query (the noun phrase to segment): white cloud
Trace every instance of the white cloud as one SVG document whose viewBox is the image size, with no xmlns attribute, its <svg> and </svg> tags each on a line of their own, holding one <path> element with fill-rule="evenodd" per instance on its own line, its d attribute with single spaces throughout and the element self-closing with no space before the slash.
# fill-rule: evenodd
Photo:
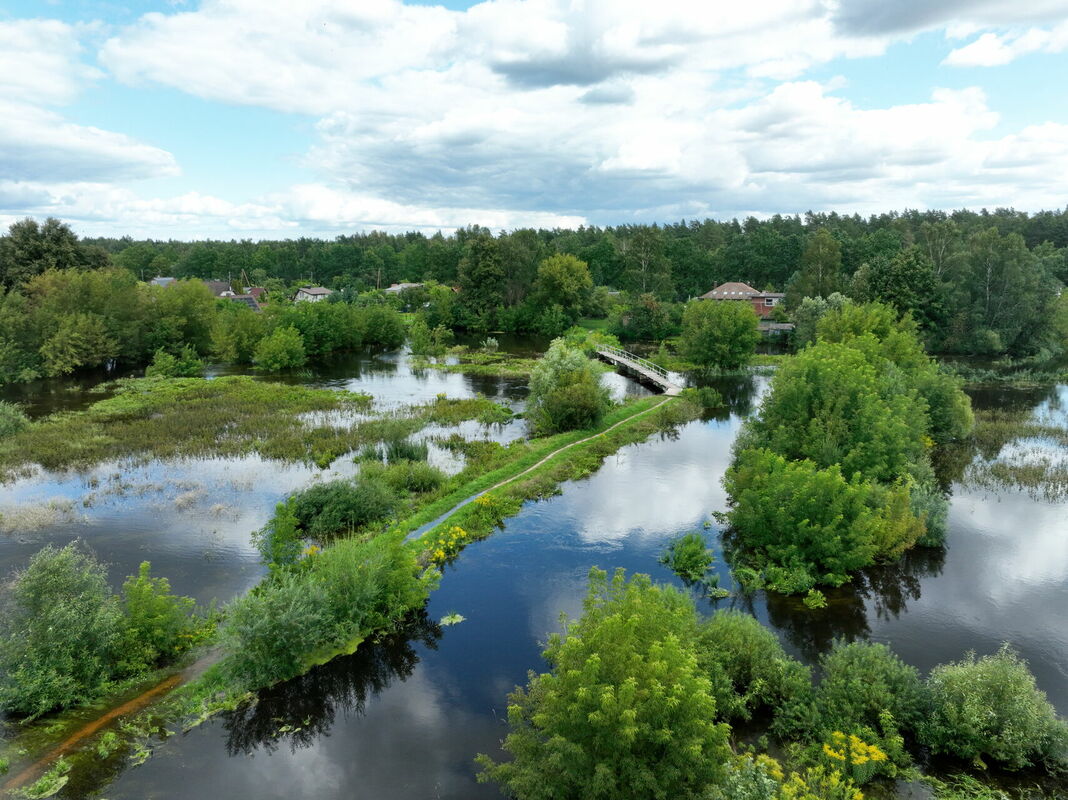
<svg viewBox="0 0 1068 800">
<path fill-rule="evenodd" d="M 947 65 L 959 67 L 992 66 L 999 66 L 1007 64 L 1024 55 L 1038 52 L 1058 53 L 1068 49 L 1068 21 L 1049 30 L 1036 28 L 1032 28 L 1022 32 L 1006 33 L 986 32 L 969 44 L 951 51 L 942 62 Z"/>
<path fill-rule="evenodd" d="M 75 124 L 46 106 L 71 102 L 84 87 L 100 77 L 100 71 L 82 63 L 78 35 L 86 31 L 52 20 L 17 20 L 0 22 L 0 180 L 25 182 L 121 180 L 176 175 L 178 169 L 173 157 L 165 151 L 136 141 L 122 134 Z"/>
</svg>

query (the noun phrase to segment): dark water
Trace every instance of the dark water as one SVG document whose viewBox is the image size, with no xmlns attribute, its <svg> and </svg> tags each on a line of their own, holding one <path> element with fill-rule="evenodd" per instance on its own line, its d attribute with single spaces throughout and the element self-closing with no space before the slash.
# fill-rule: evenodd
<svg viewBox="0 0 1068 800">
<path fill-rule="evenodd" d="M 468 548 L 445 576 L 423 619 L 408 634 L 336 661 L 266 694 L 260 703 L 168 740 L 145 765 L 125 772 L 105 790 L 108 798 L 291 797 L 356 798 L 497 798 L 496 788 L 475 783 L 473 757 L 478 752 L 496 753 L 505 733 L 506 695 L 532 669 L 543 669 L 539 644 L 559 626 L 559 613 L 579 614 L 591 565 L 651 573 L 656 580 L 677 582 L 656 560 L 668 540 L 690 529 L 706 530 L 710 542 L 718 542 L 718 530 L 702 525 L 725 501 L 720 481 L 740 419 L 736 413 L 725 420 L 692 423 L 673 436 L 625 448 L 588 479 L 566 485 L 562 496 L 530 505 L 501 532 Z M 837 637 L 864 638 L 885 642 L 922 671 L 970 650 L 988 654 L 1010 640 L 1030 662 L 1038 681 L 1062 715 L 1068 713 L 1068 522 L 1068 505 L 1040 503 L 1017 491 L 975 492 L 956 487 L 945 549 L 913 552 L 901 565 L 869 571 L 850 587 L 831 593 L 829 609 L 810 612 L 799 601 L 762 595 L 719 602 L 750 610 L 779 634 L 790 651 L 811 662 Z M 760 380 L 720 386 L 742 409 L 751 408 Z M 1068 398 L 1068 386 L 1031 400 L 1039 414 L 1055 414 Z M 467 620 L 443 629 L 432 622 L 456 611 Z M 730 586 L 728 572 L 721 567 L 721 585 Z"/>
<path fill-rule="evenodd" d="M 166 740 L 145 764 L 128 770 L 117 756 L 89 771 L 76 770 L 61 797 L 156 798 L 497 798 L 496 788 L 475 783 L 473 757 L 478 752 L 496 753 L 506 730 L 506 695 L 533 670 L 543 669 L 541 642 L 559 627 L 559 613 L 579 614 L 590 566 L 650 573 L 656 580 L 678 583 L 656 560 L 668 541 L 687 530 L 701 530 L 718 550 L 718 528 L 704 523 L 725 506 L 721 480 L 741 418 L 755 407 L 766 380 L 751 378 L 716 382 L 733 411 L 720 419 L 692 423 L 674 435 L 627 447 L 586 480 L 567 484 L 556 499 L 530 504 L 499 533 L 469 547 L 446 573 L 425 614 L 402 633 L 266 692 L 258 703 Z M 1068 712 L 1068 503 L 1039 502 L 1020 490 L 969 490 L 956 483 L 945 549 L 913 551 L 900 565 L 868 571 L 850 586 L 828 594 L 829 608 L 812 612 L 796 600 L 759 594 L 718 602 L 750 610 L 779 634 L 789 651 L 811 663 L 838 637 L 881 640 L 922 671 L 972 650 L 989 654 L 1006 640 L 1018 647 L 1062 716 Z M 131 491 L 87 509 L 88 520 L 59 523 L 43 540 L 83 535 L 122 575 L 146 557 L 183 592 L 224 597 L 252 585 L 260 573 L 246 535 L 268 516 L 274 501 L 313 478 L 312 470 L 251 461 L 239 463 L 151 463 L 142 474 L 107 465 L 98 472 L 120 471 L 119 483 L 162 483 L 156 469 L 174 485 L 158 499 Z M 401 356 L 370 359 L 316 374 L 309 382 L 369 391 L 386 405 L 483 392 L 519 407 L 524 389 L 513 382 L 438 373 L 416 374 Z M 975 396 L 976 403 L 1031 410 L 1043 419 L 1065 424 L 1068 386 L 1040 392 L 1000 392 Z M 86 490 L 84 476 L 53 476 L 0 489 L 0 504 L 5 497 L 74 496 Z M 17 564 L 43 543 L 0 534 L 0 564 Z M 197 479 L 206 484 L 203 496 L 178 509 L 176 492 Z M 966 452 L 944 469 L 951 484 L 972 455 Z M 208 517 L 217 502 L 235 508 L 236 520 Z M 207 532 L 220 531 L 219 558 L 208 557 Z M 467 620 L 442 628 L 435 622 L 455 611 Z M 625 379 L 614 378 L 618 392 L 645 392 Z M 721 563 L 721 585 L 731 588 L 729 575 Z M 494 433 L 506 440 L 517 432 L 508 429 Z"/>
</svg>

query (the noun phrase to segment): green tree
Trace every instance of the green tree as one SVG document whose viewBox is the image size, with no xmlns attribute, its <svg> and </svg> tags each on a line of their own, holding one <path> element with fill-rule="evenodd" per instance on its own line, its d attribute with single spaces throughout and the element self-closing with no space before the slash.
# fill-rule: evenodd
<svg viewBox="0 0 1068 800">
<path fill-rule="evenodd" d="M 759 338 L 758 318 L 749 302 L 694 300 L 687 304 L 683 314 L 680 352 L 685 358 L 701 367 L 730 370 L 737 369 L 749 362 Z"/>
<path fill-rule="evenodd" d="M 263 314 L 257 313 L 244 304 L 232 303 L 218 314 L 211 333 L 211 349 L 216 358 L 226 362 L 241 364 L 252 364 L 256 346 L 266 333 L 266 324 Z"/>
<path fill-rule="evenodd" d="M 877 301 L 889 304 L 900 314 L 909 313 L 926 328 L 933 328 L 938 324 L 944 311 L 941 295 L 936 283 L 933 265 L 918 247 L 910 247 L 897 253 L 890 258 L 882 257 L 863 264 L 853 276 L 850 296 L 861 302 Z"/>
<path fill-rule="evenodd" d="M 265 371 L 274 372 L 301 367 L 305 364 L 307 359 L 304 348 L 303 340 L 299 331 L 293 327 L 282 327 L 275 330 L 268 336 L 261 340 L 255 350 L 253 360 L 257 368 Z"/>
<path fill-rule="evenodd" d="M 203 374 L 204 365 L 190 345 L 179 350 L 178 356 L 174 356 L 162 349 L 157 351 L 152 362 L 146 369 L 145 373 L 146 377 L 164 377 L 168 378 L 185 377 L 199 377 Z"/>
<path fill-rule="evenodd" d="M 294 511 L 294 501 L 291 497 L 287 502 L 277 504 L 274 515 L 263 528 L 253 533 L 253 542 L 259 551 L 264 564 L 273 569 L 291 566 L 297 562 L 303 549 L 303 535 L 299 529 L 300 523 Z"/>
<path fill-rule="evenodd" d="M 839 289 L 842 281 L 841 268 L 842 258 L 840 244 L 826 228 L 821 228 L 809 237 L 802 255 L 799 270 L 791 278 L 785 289 L 787 308 L 796 308 L 804 297 L 827 297 Z"/>
<path fill-rule="evenodd" d="M 150 563 L 146 561 L 140 564 L 138 575 L 128 577 L 123 586 L 121 599 L 125 615 L 126 633 L 123 656 L 132 671 L 173 658 L 189 647 L 199 622 L 194 614 L 195 604 L 194 599 L 175 595 L 167 579 L 152 577 Z"/>
<path fill-rule="evenodd" d="M 816 340 L 817 323 L 822 316 L 830 310 L 837 309 L 851 302 L 849 298 L 838 292 L 834 292 L 826 298 L 818 297 L 805 297 L 792 312 L 791 317 L 795 325 L 793 336 L 793 343 L 796 348 L 800 349 Z"/>
<path fill-rule="evenodd" d="M 611 312 L 610 323 L 610 330 L 623 341 L 657 341 L 678 333 L 681 328 L 676 312 L 677 306 L 662 302 L 653 295 L 647 293 L 629 299 L 627 303 L 618 306 Z"/>
<path fill-rule="evenodd" d="M 48 270 L 106 266 L 107 256 L 98 250 L 82 245 L 69 226 L 50 216 L 42 225 L 30 218 L 13 223 L 6 236 L 0 237 L 0 286 L 9 288 L 23 283 L 31 278 Z"/>
<path fill-rule="evenodd" d="M 595 569 L 590 572 L 590 586 L 582 618 L 568 625 L 564 636 L 553 634 L 543 654 L 552 671 L 531 677 L 527 688 L 517 690 L 509 699 L 510 732 L 503 746 L 514 758 L 501 764 L 481 754 L 479 781 L 496 781 L 508 795 L 524 800 L 559 798 L 700 798 L 723 779 L 730 754 L 727 725 L 714 722 L 716 710 L 711 683 L 698 666 L 693 640 L 697 616 L 691 599 L 673 588 L 654 586 L 646 575 L 635 575 L 629 582 L 619 570 L 610 582 L 605 572 Z"/>
<path fill-rule="evenodd" d="M 592 427 L 601 419 L 611 405 L 609 393 L 600 380 L 600 372 L 579 348 L 571 346 L 563 339 L 555 339 L 544 357 L 538 361 L 531 373 L 527 412 L 537 432 L 546 433 Z"/>
<path fill-rule="evenodd" d="M 543 308 L 555 305 L 563 309 L 571 324 L 577 319 L 588 302 L 593 286 L 588 264 L 571 255 L 554 255 L 542 261 L 538 266 L 533 295 L 535 302 Z"/>
<path fill-rule="evenodd" d="M 671 278 L 671 266 L 664 252 L 664 241 L 662 231 L 657 226 L 636 226 L 628 237 L 619 240 L 623 261 L 623 287 L 637 294 L 652 294 L 659 297 L 670 298 L 674 293 Z"/>
<path fill-rule="evenodd" d="M 497 241 L 487 234 L 474 236 L 468 243 L 458 267 L 459 297 L 459 309 L 463 326 L 475 330 L 486 330 L 493 326 L 496 316 L 504 301 L 505 274 Z"/>
</svg>

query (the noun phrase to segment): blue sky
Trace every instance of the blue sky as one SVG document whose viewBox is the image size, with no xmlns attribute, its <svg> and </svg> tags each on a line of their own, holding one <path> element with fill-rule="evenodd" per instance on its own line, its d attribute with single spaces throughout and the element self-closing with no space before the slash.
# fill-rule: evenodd
<svg viewBox="0 0 1068 800">
<path fill-rule="evenodd" d="M 434 3 L 366 0 L 127 2 L 108 0 L 14 1 L 0 9 L 0 225 L 25 216 L 59 216 L 84 234 L 195 238 L 328 236 L 360 230 L 437 230 L 478 223 L 494 228 L 615 223 L 833 210 L 866 214 L 892 209 L 1012 206 L 1030 210 L 1068 205 L 1068 81 L 1068 0 L 1032 0 L 1027 5 L 989 0 L 767 0 L 758 4 L 669 0 L 509 0 Z"/>
</svg>

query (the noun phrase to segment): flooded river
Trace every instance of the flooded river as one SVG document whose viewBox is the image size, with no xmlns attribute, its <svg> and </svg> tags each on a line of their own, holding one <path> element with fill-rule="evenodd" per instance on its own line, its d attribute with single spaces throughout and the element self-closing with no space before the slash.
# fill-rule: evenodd
<svg viewBox="0 0 1068 800">
<path fill-rule="evenodd" d="M 541 642 L 560 627 L 559 613 L 579 614 L 590 566 L 650 573 L 656 581 L 678 582 L 657 560 L 668 541 L 687 531 L 701 530 L 718 553 L 719 531 L 710 514 L 725 507 L 721 481 L 741 419 L 754 408 L 766 378 L 722 380 L 717 387 L 731 402 L 731 413 L 685 426 L 677 434 L 624 448 L 590 478 L 564 485 L 561 496 L 528 505 L 498 533 L 469 547 L 446 573 L 423 618 L 413 621 L 406 631 L 264 693 L 259 703 L 168 739 L 145 764 L 130 769 L 113 757 L 94 772 L 73 774 L 59 797 L 185 798 L 498 798 L 496 786 L 476 784 L 473 757 L 481 751 L 497 756 L 506 728 L 506 695 L 533 670 L 542 670 Z M 945 548 L 913 551 L 900 565 L 870 570 L 851 585 L 828 593 L 829 608 L 812 611 L 797 600 L 760 594 L 699 603 L 704 611 L 731 606 L 747 609 L 776 631 L 789 651 L 810 664 L 839 636 L 884 642 L 921 671 L 974 650 L 985 655 L 1007 640 L 1021 652 L 1062 717 L 1068 713 L 1068 503 L 1036 499 L 1021 489 L 967 489 L 950 473 L 953 493 Z M 31 498 L 100 496 L 32 534 L 0 534 L 0 569 L 9 570 L 46 542 L 61 543 L 79 535 L 110 564 L 118 581 L 145 558 L 179 590 L 203 600 L 231 597 L 256 582 L 261 574 L 247 534 L 266 520 L 277 500 L 313 479 L 315 470 L 244 459 L 238 462 L 172 462 L 124 471 L 120 465 L 103 465 L 90 476 L 44 476 L 0 488 L 0 506 Z M 520 382 L 413 371 L 402 356 L 356 359 L 308 382 L 368 391 L 385 404 L 485 394 L 517 408 L 525 391 Z M 1065 421 L 1068 385 L 1038 392 L 977 393 L 975 404 L 1018 405 L 1043 418 Z M 118 483 L 172 487 L 108 493 L 109 479 L 118 471 Z M 182 508 L 178 497 L 186 484 L 199 483 L 204 493 Z M 434 622 L 454 612 L 466 621 L 444 628 Z M 616 392 L 645 392 L 617 376 Z M 516 431 L 470 431 L 464 435 L 514 436 Z M 730 573 L 720 562 L 720 585 L 731 589 Z"/>
</svg>

